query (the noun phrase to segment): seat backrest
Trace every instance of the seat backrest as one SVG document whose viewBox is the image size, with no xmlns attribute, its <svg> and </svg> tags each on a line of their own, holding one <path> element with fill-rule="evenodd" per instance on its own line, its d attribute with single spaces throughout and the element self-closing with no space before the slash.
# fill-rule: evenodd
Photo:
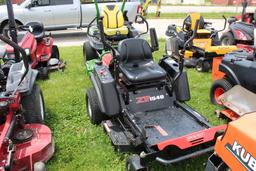
<svg viewBox="0 0 256 171">
<path fill-rule="evenodd" d="M 137 38 L 129 38 L 131 39 L 126 39 L 120 42 L 118 46 L 118 50 L 120 54 L 120 62 L 123 63 L 139 62 L 147 60 L 153 60 L 152 51 L 150 46 L 146 40 Z"/>
<path fill-rule="evenodd" d="M 194 30 L 195 25 L 197 20 L 199 20 L 199 24 L 198 29 L 203 29 L 204 27 L 204 20 L 200 13 L 191 13 L 185 20 L 187 21 L 185 22 L 191 23 L 190 29 L 193 30 Z"/>
<path fill-rule="evenodd" d="M 43 23 L 37 22 L 30 22 L 25 25 L 27 26 L 31 26 L 33 30 L 32 34 L 34 35 L 36 39 L 42 39 L 45 35 L 45 31 Z"/>
<path fill-rule="evenodd" d="M 124 25 L 124 20 L 123 13 L 122 13 L 117 5 L 107 5 L 103 7 L 103 10 L 101 16 L 103 16 L 103 25 L 105 28 L 109 28 L 113 29 L 123 27 Z"/>
</svg>

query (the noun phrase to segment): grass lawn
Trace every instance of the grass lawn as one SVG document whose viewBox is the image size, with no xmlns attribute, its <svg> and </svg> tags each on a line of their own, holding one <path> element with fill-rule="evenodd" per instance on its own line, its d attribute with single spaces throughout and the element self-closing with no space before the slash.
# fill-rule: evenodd
<svg viewBox="0 0 256 171">
<path fill-rule="evenodd" d="M 66 47 L 60 49 L 61 57 L 67 61 L 67 68 L 63 73 L 59 72 L 51 73 L 49 80 L 39 82 L 44 94 L 47 113 L 47 123 L 52 130 L 54 138 L 56 151 L 54 156 L 47 165 L 49 171 L 68 171 L 72 170 L 83 171 L 96 171 L 107 170 L 116 171 L 125 170 L 125 162 L 128 155 L 126 154 L 121 154 L 114 151 L 109 139 L 101 127 L 90 124 L 85 111 L 85 92 L 91 85 L 87 75 L 86 75 L 82 57 L 82 47 Z M 209 101 L 209 88 L 211 84 L 211 73 L 201 74 L 192 69 L 189 72 L 189 76 L 192 99 L 189 103 L 191 105 L 197 110 L 205 115 L 209 119 L 212 124 L 217 125 L 224 122 L 215 118 L 214 112 L 215 106 L 211 105 Z M 155 164 L 153 170 L 204 170 L 206 160 L 208 156 L 204 156 L 197 159 L 190 160 L 171 167 L 166 167 Z M 159 59 L 163 51 L 155 53 L 155 56 Z M 162 51 L 164 43 L 162 40 L 160 44 Z"/>
<path fill-rule="evenodd" d="M 183 19 L 189 14 L 187 13 L 161 13 L 161 16 L 159 17 L 155 17 L 155 13 L 150 13 L 145 17 L 148 19 Z M 231 17 L 232 16 L 236 16 L 241 14 L 239 13 L 201 13 L 204 18 L 207 19 L 223 19 L 223 15 L 227 18 Z"/>
</svg>

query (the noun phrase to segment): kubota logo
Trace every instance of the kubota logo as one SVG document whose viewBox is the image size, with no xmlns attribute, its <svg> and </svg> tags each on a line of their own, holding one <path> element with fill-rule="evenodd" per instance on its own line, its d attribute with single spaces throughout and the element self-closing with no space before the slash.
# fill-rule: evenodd
<svg viewBox="0 0 256 171">
<path fill-rule="evenodd" d="M 151 102 L 159 100 L 163 100 L 165 98 L 164 95 L 158 95 L 156 96 L 145 96 L 137 97 L 136 100 L 136 104 L 139 104 Z"/>
<path fill-rule="evenodd" d="M 251 171 L 255 171 L 256 169 L 256 161 L 255 157 L 254 157 L 241 145 L 236 141 L 234 141 L 233 145 L 229 144 L 226 144 L 226 147 L 236 158 L 247 170 Z"/>
</svg>

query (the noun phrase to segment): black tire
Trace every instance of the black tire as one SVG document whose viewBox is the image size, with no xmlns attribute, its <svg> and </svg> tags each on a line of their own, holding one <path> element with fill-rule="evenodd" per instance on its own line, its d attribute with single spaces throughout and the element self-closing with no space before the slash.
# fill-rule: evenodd
<svg viewBox="0 0 256 171">
<path fill-rule="evenodd" d="M 0 30 L 1 35 L 2 34 L 6 37 L 10 38 L 9 32 L 4 31 L 7 30 L 9 31 L 9 24 L 7 21 L 2 27 Z M 16 22 L 16 27 L 18 27 L 22 25 Z"/>
<path fill-rule="evenodd" d="M 210 90 L 210 99 L 212 104 L 219 105 L 221 106 L 221 104 L 217 99 L 219 96 L 220 95 L 229 90 L 233 87 L 232 83 L 226 79 L 222 79 L 214 81 Z M 219 91 L 221 92 L 216 92 Z"/>
<path fill-rule="evenodd" d="M 98 125 L 103 121 L 107 119 L 107 116 L 103 113 L 102 113 L 98 104 L 98 98 L 96 92 L 94 88 L 91 88 L 87 90 L 86 95 L 86 104 L 87 114 L 92 124 Z"/>
<path fill-rule="evenodd" d="M 89 44 L 89 40 L 86 40 L 83 45 L 83 52 L 84 60 L 84 64 L 86 64 L 86 62 L 93 59 L 97 59 L 98 57 L 98 55 L 95 49 L 91 47 L 90 42 Z"/>
<path fill-rule="evenodd" d="M 40 88 L 37 84 L 35 84 L 32 89 L 31 94 L 27 95 L 22 97 L 21 102 L 22 106 L 24 110 L 24 118 L 26 123 L 44 123 L 45 117 L 45 110 L 44 99 L 43 94 Z"/>
<path fill-rule="evenodd" d="M 199 72 L 209 72 L 209 71 L 211 68 L 211 64 L 207 61 L 199 60 L 196 65 L 196 70 Z"/>
<path fill-rule="evenodd" d="M 59 51 L 58 47 L 59 46 L 53 45 L 52 49 L 52 53 L 51 58 L 61 59 L 60 58 Z"/>
<path fill-rule="evenodd" d="M 135 154 L 134 154 L 130 156 L 129 156 L 127 160 L 126 161 L 126 171 L 149 171 L 149 168 L 147 167 L 142 166 L 140 163 L 140 159 L 139 155 Z"/>
<path fill-rule="evenodd" d="M 43 80 L 45 80 L 49 78 L 49 71 L 47 67 L 41 67 L 37 70 L 39 71 L 39 78 Z"/>
<path fill-rule="evenodd" d="M 221 45 L 226 46 L 233 45 L 237 44 L 236 43 L 235 39 L 232 33 L 230 32 L 225 32 L 227 33 L 223 33 L 220 40 L 221 41 Z"/>
</svg>

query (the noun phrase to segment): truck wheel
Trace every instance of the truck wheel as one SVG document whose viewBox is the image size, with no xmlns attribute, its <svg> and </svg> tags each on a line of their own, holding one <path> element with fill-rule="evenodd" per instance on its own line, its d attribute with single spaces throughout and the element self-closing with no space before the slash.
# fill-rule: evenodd
<svg viewBox="0 0 256 171">
<path fill-rule="evenodd" d="M 89 88 L 86 94 L 86 107 L 88 116 L 92 124 L 98 125 L 103 121 L 107 119 L 106 115 L 103 113 L 102 113 L 98 104 L 98 100 L 96 92 L 94 88 Z"/>
<path fill-rule="evenodd" d="M 43 94 L 40 88 L 37 84 L 35 84 L 32 89 L 31 94 L 30 94 L 26 96 L 22 97 L 21 102 L 23 109 L 25 110 L 24 115 L 24 116 L 26 123 L 44 123 L 45 117 L 45 110 Z"/>
<path fill-rule="evenodd" d="M 53 45 L 51 54 L 51 58 L 59 59 L 60 57 L 59 58 L 60 54 L 59 56 L 59 51 L 58 47 L 59 46 Z"/>
<path fill-rule="evenodd" d="M 83 49 L 84 63 L 86 66 L 86 62 L 93 59 L 97 59 L 98 57 L 98 55 L 95 49 L 91 47 L 90 42 L 89 44 L 89 40 L 86 40 L 83 45 Z"/>
<path fill-rule="evenodd" d="M 140 159 L 139 155 L 135 154 L 134 154 L 130 156 L 129 156 L 126 162 L 126 171 L 149 171 L 149 168 L 145 167 L 140 164 Z"/>
<path fill-rule="evenodd" d="M 220 40 L 221 41 L 221 45 L 224 46 L 235 45 L 235 40 L 233 35 L 231 34 L 233 33 L 227 32 L 225 33 L 223 33 Z"/>
<path fill-rule="evenodd" d="M 47 67 L 41 67 L 38 69 L 39 73 L 39 77 L 41 80 L 45 80 L 49 78 L 49 74 L 48 69 Z"/>
<path fill-rule="evenodd" d="M 218 80 L 214 81 L 214 82 L 211 88 L 210 93 L 210 99 L 212 104 L 218 105 L 222 106 L 222 104 L 220 100 L 218 100 L 218 99 L 221 95 L 229 90 L 233 87 L 231 83 L 226 79 L 222 79 Z"/>
<path fill-rule="evenodd" d="M 209 71 L 211 67 L 210 63 L 207 61 L 199 60 L 196 65 L 196 70 L 199 72 L 209 72 Z"/>
</svg>

